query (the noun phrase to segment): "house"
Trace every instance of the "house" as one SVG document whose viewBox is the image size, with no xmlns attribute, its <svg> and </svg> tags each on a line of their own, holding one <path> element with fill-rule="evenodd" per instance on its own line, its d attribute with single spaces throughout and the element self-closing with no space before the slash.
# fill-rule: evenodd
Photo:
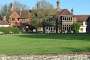
<svg viewBox="0 0 90 60">
<path fill-rule="evenodd" d="M 62 32 L 65 33 L 69 31 L 70 33 L 72 31 L 72 27 L 71 27 L 73 23 L 78 23 L 76 22 L 80 23 L 80 26 L 79 33 L 83 33 L 90 32 L 90 15 L 76 15 L 72 14 L 72 11 L 70 11 L 67 9 L 63 9 L 59 11 L 58 16 L 58 33 Z M 46 29 L 46 33 L 56 33 L 56 26 L 51 26 L 53 27 L 48 26 L 44 29 Z M 55 21 L 53 22 L 57 22 L 56 21 L 54 18 Z M 54 21 L 52 20 L 48 22 Z"/>
<path fill-rule="evenodd" d="M 87 25 L 88 22 L 86 21 L 90 20 L 90 19 L 88 19 L 90 16 L 90 15 L 74 15 L 75 19 L 76 17 L 77 22 L 79 22 L 81 26 L 80 27 L 79 32 L 82 33 L 86 33 L 87 32 L 87 28 L 88 24 Z"/>
<path fill-rule="evenodd" d="M 72 32 L 72 27 L 71 27 L 73 23 L 78 23 L 76 22 L 80 23 L 80 26 L 79 33 L 83 33 L 90 32 L 90 15 L 75 15 L 73 14 L 73 10 L 72 8 L 70 12 L 68 9 L 62 9 L 60 8 L 60 4 L 59 0 L 57 0 L 58 4 L 57 2 L 57 14 L 59 14 L 54 17 L 58 19 L 55 19 L 54 18 L 50 20 L 50 18 L 47 22 L 50 21 L 48 22 L 52 22 L 54 20 L 54 23 L 52 24 L 56 24 L 51 26 L 46 26 L 45 28 L 45 32 L 48 33 L 56 33 L 56 30 L 58 30 L 58 33 L 62 33 L 60 32 L 64 33 L 71 32 L 72 34 L 73 30 Z M 56 25 L 57 25 L 57 26 L 56 27 Z"/>
<path fill-rule="evenodd" d="M 30 14 L 29 10 L 22 10 L 24 9 L 17 10 L 15 5 L 13 3 L 11 9 L 10 13 L 9 22 L 11 26 L 20 26 L 21 22 L 23 25 L 24 23 L 31 24 L 31 12 Z"/>
<path fill-rule="evenodd" d="M 73 23 L 75 23 L 76 21 L 75 17 L 73 15 L 72 12 L 69 11 L 68 9 L 61 9 L 60 11 L 58 11 L 58 16 L 55 17 L 57 18 L 57 21 L 56 20 L 55 18 L 54 21 L 55 23 L 53 23 L 54 24 L 54 26 L 47 26 L 45 29 L 46 29 L 46 31 L 48 31 L 48 33 L 56 33 L 56 26 L 55 25 L 57 25 L 58 24 L 57 28 L 58 28 L 58 33 L 61 33 L 62 32 L 64 33 L 68 31 L 71 31 L 72 28 L 71 27 Z M 49 21 L 50 22 L 53 20 Z M 57 23 L 56 23 L 57 22 Z"/>
<path fill-rule="evenodd" d="M 9 18 L 7 20 L 6 16 L 2 17 L 0 15 L 0 27 L 18 27 L 24 31 L 25 29 L 26 31 L 27 26 L 30 27 L 30 29 L 27 30 L 30 30 L 31 28 L 32 27 L 31 24 L 32 19 L 31 12 L 30 10 L 21 8 L 22 9 L 17 9 L 16 4 L 15 6 L 15 2 L 13 3 L 11 3 L 11 7 L 9 11 L 8 10 L 9 14 L 7 17 Z"/>
<path fill-rule="evenodd" d="M 2 19 L 4 19 L 1 15 L 0 17 L 0 27 L 10 27 L 9 23 L 5 20 Z"/>
<path fill-rule="evenodd" d="M 59 13 L 58 15 L 59 17 L 58 21 L 59 19 L 59 23 L 63 24 L 61 26 L 62 26 L 61 30 L 62 28 L 62 32 L 67 32 L 72 30 L 71 25 L 72 27 L 72 24 L 76 22 L 76 20 L 74 16 L 73 15 L 72 11 L 70 11 L 67 9 L 62 9 Z M 58 31 L 61 32 L 60 30 L 60 26 L 59 29 Z"/>
</svg>

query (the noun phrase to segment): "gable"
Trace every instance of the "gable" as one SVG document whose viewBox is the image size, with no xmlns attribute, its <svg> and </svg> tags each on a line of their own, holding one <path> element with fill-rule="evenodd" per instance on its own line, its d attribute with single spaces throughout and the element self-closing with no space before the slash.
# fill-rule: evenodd
<svg viewBox="0 0 90 60">
<path fill-rule="evenodd" d="M 20 18 L 20 17 L 18 13 L 14 11 L 14 12 L 11 13 L 10 17 L 15 18 Z"/>
<path fill-rule="evenodd" d="M 72 13 L 70 11 L 66 9 L 62 9 L 59 13 L 59 15 L 72 15 Z"/>
</svg>

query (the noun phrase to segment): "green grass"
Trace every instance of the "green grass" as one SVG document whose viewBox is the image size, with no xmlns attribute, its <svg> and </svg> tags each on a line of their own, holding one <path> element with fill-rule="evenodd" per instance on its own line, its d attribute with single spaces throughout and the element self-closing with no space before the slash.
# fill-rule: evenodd
<svg viewBox="0 0 90 60">
<path fill-rule="evenodd" d="M 81 52 L 79 53 L 84 52 L 90 52 L 90 35 L 88 34 L 52 34 L 38 35 L 40 34 L 36 35 L 35 34 L 33 35 L 0 35 L 0 54 L 11 54 L 15 55 L 22 54 L 57 54 L 66 53 L 70 53 L 75 52 L 73 53 L 78 52 L 78 53 Z"/>
</svg>

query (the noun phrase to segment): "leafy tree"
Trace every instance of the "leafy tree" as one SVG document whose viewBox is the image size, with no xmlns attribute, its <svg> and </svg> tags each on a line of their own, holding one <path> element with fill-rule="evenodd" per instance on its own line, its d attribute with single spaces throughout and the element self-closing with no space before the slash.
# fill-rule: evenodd
<svg viewBox="0 0 90 60">
<path fill-rule="evenodd" d="M 44 25 L 48 23 L 48 22 L 45 21 L 50 17 L 54 15 L 56 15 L 56 9 L 54 9 L 54 8 L 50 3 L 45 0 L 40 0 L 40 2 L 39 0 L 33 9 L 32 8 L 32 13 L 33 17 L 32 20 L 32 24 L 37 27 L 43 27 L 44 28 L 43 24 Z"/>
<path fill-rule="evenodd" d="M 78 33 L 80 28 L 80 23 L 74 23 L 72 26 L 72 30 L 76 33 Z"/>
</svg>

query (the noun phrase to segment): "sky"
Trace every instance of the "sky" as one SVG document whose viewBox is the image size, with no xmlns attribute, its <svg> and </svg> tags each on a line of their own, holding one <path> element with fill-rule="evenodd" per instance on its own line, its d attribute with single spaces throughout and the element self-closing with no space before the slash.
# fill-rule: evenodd
<svg viewBox="0 0 90 60">
<path fill-rule="evenodd" d="M 90 0 L 60 0 L 60 4 L 61 2 L 60 7 L 63 9 L 67 9 L 71 10 L 73 7 L 74 13 L 75 14 L 82 15 L 80 14 L 84 15 L 88 15 L 86 14 L 90 15 Z M 32 8 L 34 5 L 35 7 L 35 5 L 38 0 L 15 0 L 19 2 L 20 2 L 20 3 L 25 5 L 29 7 L 30 8 Z M 0 0 L 0 7 L 6 4 L 8 4 L 14 0 Z M 51 4 L 56 7 L 56 0 L 48 0 L 46 1 L 50 1 Z"/>
</svg>

